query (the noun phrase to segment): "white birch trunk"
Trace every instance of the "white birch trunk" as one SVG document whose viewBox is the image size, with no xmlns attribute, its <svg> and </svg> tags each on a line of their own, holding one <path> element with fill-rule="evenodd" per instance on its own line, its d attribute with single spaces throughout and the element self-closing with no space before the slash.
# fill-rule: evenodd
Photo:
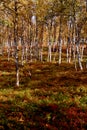
<svg viewBox="0 0 87 130">
<path fill-rule="evenodd" d="M 83 70 L 82 64 L 81 61 L 81 57 L 79 49 L 79 46 L 77 44 L 77 56 L 80 69 Z"/>
<path fill-rule="evenodd" d="M 10 47 L 8 42 L 7 52 L 8 56 L 8 62 L 10 59 Z"/>
<path fill-rule="evenodd" d="M 51 43 L 49 41 L 48 48 L 48 62 L 51 62 L 52 61 L 52 57 L 51 48 Z"/>
<path fill-rule="evenodd" d="M 30 60 L 32 63 L 32 41 L 30 44 Z"/>
<path fill-rule="evenodd" d="M 81 52 L 81 62 L 83 59 L 83 55 L 84 49 L 84 45 L 82 45 Z"/>
<path fill-rule="evenodd" d="M 62 42 L 63 41 L 59 40 L 59 64 L 61 64 L 62 60 Z"/>
<path fill-rule="evenodd" d="M 69 61 L 69 51 L 67 46 L 67 64 Z"/>
<path fill-rule="evenodd" d="M 76 54 L 76 48 L 74 43 L 72 48 L 73 50 L 73 61 L 75 61 L 75 56 L 76 58 L 75 52 Z"/>
<path fill-rule="evenodd" d="M 17 27 L 18 23 L 17 24 L 18 20 L 18 12 L 17 8 L 18 10 L 17 5 L 17 0 L 13 1 L 15 2 L 14 11 L 15 11 L 14 24 L 14 38 L 15 52 L 15 59 L 16 73 L 16 84 L 18 88 L 19 86 L 19 66 L 18 53 L 18 42 L 17 44 L 18 40 L 18 25 Z"/>
<path fill-rule="evenodd" d="M 69 63 L 71 62 L 71 45 L 70 45 L 70 47 L 69 47 Z M 70 43 L 71 44 L 71 43 Z"/>
<path fill-rule="evenodd" d="M 16 84 L 16 86 L 19 86 L 19 70 L 18 68 L 16 75 L 17 79 Z"/>
<path fill-rule="evenodd" d="M 26 45 L 26 63 L 28 60 L 28 47 Z"/>
<path fill-rule="evenodd" d="M 22 49 L 22 53 L 21 60 L 23 66 L 24 64 L 24 46 Z"/>
<path fill-rule="evenodd" d="M 60 65 L 62 61 L 62 57 L 61 59 L 62 55 L 62 36 L 61 38 L 62 34 L 62 15 L 60 15 L 60 22 L 59 20 L 60 24 L 59 33 L 58 39 L 59 38 L 58 40 L 59 44 L 59 61 L 58 61 Z"/>
</svg>

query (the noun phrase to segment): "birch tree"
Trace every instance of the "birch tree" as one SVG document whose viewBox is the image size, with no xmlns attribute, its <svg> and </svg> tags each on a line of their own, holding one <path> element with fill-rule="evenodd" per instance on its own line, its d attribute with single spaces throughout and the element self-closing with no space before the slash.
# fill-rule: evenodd
<svg viewBox="0 0 87 130">
<path fill-rule="evenodd" d="M 15 53 L 15 60 L 16 74 L 16 86 L 19 86 L 19 67 L 18 54 L 18 0 L 11 1 L 9 0 L 6 4 L 5 1 L 3 1 L 4 3 L 3 4 L 7 13 L 12 17 L 12 21 L 14 33 L 14 39 Z"/>
</svg>

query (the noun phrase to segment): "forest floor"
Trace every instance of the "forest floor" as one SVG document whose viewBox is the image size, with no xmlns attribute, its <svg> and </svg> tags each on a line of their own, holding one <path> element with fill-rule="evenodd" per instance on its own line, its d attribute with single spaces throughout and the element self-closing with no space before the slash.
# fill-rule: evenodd
<svg viewBox="0 0 87 130">
<path fill-rule="evenodd" d="M 16 78 L 15 77 L 15 68 L 14 61 L 12 61 L 12 60 L 8 62 L 6 57 L 4 57 L 0 56 L 0 130 L 86 130 L 87 128 L 87 69 L 86 69 L 82 71 L 75 71 L 75 67 L 71 64 L 61 63 L 63 64 L 59 65 L 56 63 L 49 63 L 45 62 L 43 63 L 39 62 L 33 63 L 29 63 L 23 66 L 20 65 L 20 87 L 15 87 Z M 31 78 L 29 75 L 29 71 L 31 71 Z"/>
</svg>

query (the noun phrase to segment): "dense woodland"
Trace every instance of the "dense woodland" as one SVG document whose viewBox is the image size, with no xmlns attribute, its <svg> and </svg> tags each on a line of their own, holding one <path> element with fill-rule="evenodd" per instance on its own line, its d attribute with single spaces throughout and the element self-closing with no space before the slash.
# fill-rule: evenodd
<svg viewBox="0 0 87 130">
<path fill-rule="evenodd" d="M 0 130 L 87 130 L 87 0 L 0 0 Z"/>
<path fill-rule="evenodd" d="M 79 69 L 82 70 L 84 69 L 82 63 L 83 62 L 85 63 L 85 67 L 87 66 L 86 63 L 86 53 L 87 35 L 86 37 L 87 29 L 87 1 L 85 0 L 33 0 L 1 0 L 0 3 L 0 52 L 3 56 L 6 51 L 8 56 L 8 62 L 12 56 L 15 61 L 16 65 L 17 79 L 17 86 L 19 86 L 19 63 L 20 61 L 22 65 L 26 62 L 38 61 L 58 62 L 60 65 L 63 61 L 69 63 L 73 63 L 75 67 L 75 70 Z M 62 60 L 62 54 L 64 50 L 66 56 Z M 47 55 L 45 59 L 44 60 L 44 56 L 45 52 Z M 85 54 L 85 59 L 84 56 L 84 52 Z M 52 56 L 52 52 L 54 52 L 53 54 Z"/>
</svg>

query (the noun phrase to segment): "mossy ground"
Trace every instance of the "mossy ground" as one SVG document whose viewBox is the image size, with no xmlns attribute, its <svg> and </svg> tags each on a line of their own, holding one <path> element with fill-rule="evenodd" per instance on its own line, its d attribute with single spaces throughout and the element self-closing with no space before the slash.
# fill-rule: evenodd
<svg viewBox="0 0 87 130">
<path fill-rule="evenodd" d="M 87 128 L 87 69 L 86 69 L 82 71 L 75 71 L 75 69 L 73 65 L 64 63 L 59 66 L 57 63 L 51 63 L 45 62 L 43 63 L 39 62 L 33 63 L 29 63 L 23 66 L 20 66 L 20 87 L 15 87 L 16 78 L 15 77 L 15 65 L 13 60 L 12 62 L 12 60 L 8 62 L 6 57 L 4 56 L 5 57 L 0 56 L 0 130 L 5 130 L 9 129 L 10 130 L 71 130 L 86 130 Z M 31 71 L 31 78 L 29 75 L 29 71 Z"/>
</svg>

